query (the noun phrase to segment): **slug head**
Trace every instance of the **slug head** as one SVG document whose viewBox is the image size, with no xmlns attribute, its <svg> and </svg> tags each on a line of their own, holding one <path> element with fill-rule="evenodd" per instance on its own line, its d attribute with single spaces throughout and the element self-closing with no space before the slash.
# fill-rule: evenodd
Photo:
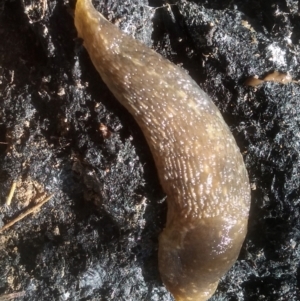
<svg viewBox="0 0 300 301">
<path fill-rule="evenodd" d="M 239 220 L 227 219 L 216 217 L 193 221 L 173 219 L 173 222 L 169 223 L 160 236 L 159 241 L 159 268 L 162 280 L 168 289 L 173 295 L 176 301 L 205 301 L 209 299 L 216 290 L 219 280 L 233 264 L 237 258 L 246 234 L 247 223 L 246 219 Z"/>
</svg>

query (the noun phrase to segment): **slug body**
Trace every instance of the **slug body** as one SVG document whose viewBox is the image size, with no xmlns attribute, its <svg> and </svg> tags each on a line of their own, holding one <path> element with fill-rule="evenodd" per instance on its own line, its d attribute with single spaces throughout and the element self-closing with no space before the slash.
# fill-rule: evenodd
<svg viewBox="0 0 300 301">
<path fill-rule="evenodd" d="M 75 25 L 95 67 L 109 88 L 118 100 L 134 117 L 144 133 L 153 155 L 162 187 L 167 195 L 168 209 L 166 226 L 159 238 L 159 268 L 162 280 L 177 301 L 203 301 L 208 299 L 215 291 L 221 276 L 230 268 L 237 258 L 246 234 L 250 200 L 249 180 L 240 152 L 230 131 L 217 108 L 206 93 L 184 71 L 141 43 L 128 36 L 105 19 L 92 5 L 90 0 L 78 0 L 75 12 Z"/>
</svg>

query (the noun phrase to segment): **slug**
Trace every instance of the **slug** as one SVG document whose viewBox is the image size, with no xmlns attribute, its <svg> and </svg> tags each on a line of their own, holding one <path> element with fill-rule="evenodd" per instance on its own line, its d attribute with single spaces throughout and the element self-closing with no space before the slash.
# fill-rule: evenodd
<svg viewBox="0 0 300 301">
<path fill-rule="evenodd" d="M 237 258 L 246 234 L 250 202 L 250 192 L 248 176 L 240 151 L 229 129 L 217 108 L 209 97 L 184 70 L 165 59 L 154 51 L 122 32 L 114 25 L 107 21 L 93 6 L 90 0 L 77 0 L 75 12 L 75 26 L 93 63 L 103 80 L 119 102 L 132 114 L 143 132 L 153 155 L 161 185 L 167 196 L 168 209 L 166 226 L 159 238 L 159 269 L 162 281 L 177 301 L 207 301 L 215 291 L 220 278 L 233 264 Z"/>
</svg>

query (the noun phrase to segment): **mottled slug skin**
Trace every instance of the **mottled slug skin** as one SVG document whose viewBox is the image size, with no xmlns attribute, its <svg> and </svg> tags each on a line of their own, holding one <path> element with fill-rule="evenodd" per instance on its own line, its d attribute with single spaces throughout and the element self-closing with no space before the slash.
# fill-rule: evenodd
<svg viewBox="0 0 300 301">
<path fill-rule="evenodd" d="M 75 13 L 75 24 L 94 65 L 109 88 L 118 100 L 134 117 L 144 133 L 154 158 L 161 184 L 167 196 L 168 207 L 167 224 L 159 239 L 159 268 L 162 280 L 177 301 L 203 301 L 209 299 L 216 289 L 220 277 L 230 268 L 237 258 L 246 234 L 250 199 L 249 181 L 242 157 L 234 139 L 217 108 L 206 93 L 202 91 L 186 72 L 144 45 L 123 33 L 96 11 L 89 0 L 78 0 Z"/>
</svg>

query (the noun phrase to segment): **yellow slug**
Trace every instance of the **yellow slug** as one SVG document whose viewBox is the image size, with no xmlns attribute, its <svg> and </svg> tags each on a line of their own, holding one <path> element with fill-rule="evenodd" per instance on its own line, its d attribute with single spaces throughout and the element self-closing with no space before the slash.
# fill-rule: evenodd
<svg viewBox="0 0 300 301">
<path fill-rule="evenodd" d="M 121 104 L 132 114 L 144 133 L 154 158 L 162 188 L 167 195 L 168 209 L 166 226 L 159 238 L 159 269 L 162 280 L 177 301 L 207 301 L 215 291 L 221 276 L 230 268 L 237 258 L 246 234 L 250 200 L 249 180 L 241 154 L 231 133 L 218 110 L 209 97 L 184 70 L 168 61 L 154 51 L 122 32 L 103 17 L 93 6 L 90 0 L 77 0 L 75 14 L 75 25 L 95 67 L 109 88 Z"/>
</svg>

